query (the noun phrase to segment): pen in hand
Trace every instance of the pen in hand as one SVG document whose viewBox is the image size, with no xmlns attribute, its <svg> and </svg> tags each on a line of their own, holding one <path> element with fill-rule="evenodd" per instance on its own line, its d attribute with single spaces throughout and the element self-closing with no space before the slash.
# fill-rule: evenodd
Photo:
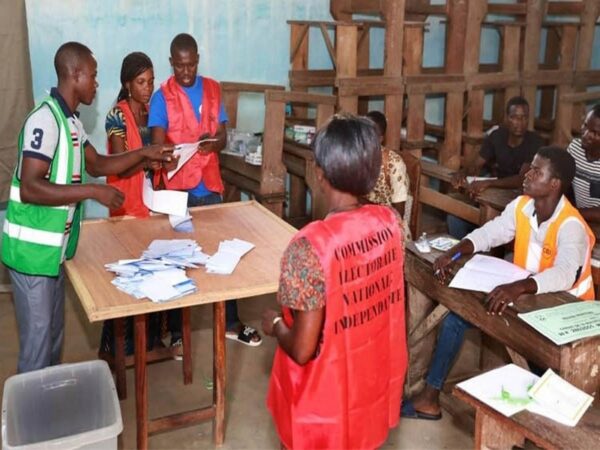
<svg viewBox="0 0 600 450">
<path fill-rule="evenodd" d="M 456 252 L 451 258 L 451 262 L 454 262 L 458 260 L 462 255 L 460 251 L 458 252 Z M 434 273 L 435 276 L 439 275 L 441 271 L 442 270 L 438 268 Z"/>
</svg>

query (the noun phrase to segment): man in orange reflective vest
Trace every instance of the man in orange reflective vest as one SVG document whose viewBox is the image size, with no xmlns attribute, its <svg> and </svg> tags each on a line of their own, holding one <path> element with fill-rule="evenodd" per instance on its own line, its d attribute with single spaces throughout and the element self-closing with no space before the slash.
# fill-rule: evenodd
<svg viewBox="0 0 600 450">
<path fill-rule="evenodd" d="M 440 280 L 445 281 L 452 263 L 457 259 L 455 255 L 466 255 L 483 251 L 514 241 L 514 263 L 530 271 L 533 275 L 525 279 L 496 287 L 487 297 L 489 313 L 501 315 L 509 303 L 523 294 L 538 294 L 550 292 L 566 291 L 585 301 L 595 298 L 591 274 L 591 251 L 595 243 L 594 234 L 580 214 L 564 195 L 571 185 L 575 172 L 575 162 L 569 153 L 557 147 L 542 147 L 536 154 L 523 182 L 524 194 L 509 203 L 501 215 L 471 233 L 435 261 L 434 268 Z M 439 394 L 463 341 L 465 330 L 472 326 L 456 314 L 450 312 L 442 324 L 435 352 L 430 365 L 425 389 L 410 402 L 403 404 L 402 416 L 434 420 L 441 418 Z"/>
</svg>

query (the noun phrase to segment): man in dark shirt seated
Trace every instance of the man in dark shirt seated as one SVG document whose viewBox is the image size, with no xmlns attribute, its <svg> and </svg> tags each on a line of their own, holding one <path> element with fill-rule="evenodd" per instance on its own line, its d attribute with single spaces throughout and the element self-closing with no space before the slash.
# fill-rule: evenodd
<svg viewBox="0 0 600 450">
<path fill-rule="evenodd" d="M 523 97 L 513 97 L 507 102 L 504 124 L 493 130 L 485 139 L 475 161 L 467 162 L 466 171 L 459 171 L 453 179 L 453 187 L 465 189 L 472 199 L 489 187 L 512 189 L 521 187 L 524 177 L 534 156 L 543 143 L 542 138 L 534 132 L 527 130 L 529 118 L 529 104 Z M 474 225 L 449 214 L 448 219 L 449 233 L 460 240 L 468 233 L 474 229 Z M 495 177 L 495 179 L 478 180 L 467 183 L 467 176 L 484 176 Z"/>
</svg>

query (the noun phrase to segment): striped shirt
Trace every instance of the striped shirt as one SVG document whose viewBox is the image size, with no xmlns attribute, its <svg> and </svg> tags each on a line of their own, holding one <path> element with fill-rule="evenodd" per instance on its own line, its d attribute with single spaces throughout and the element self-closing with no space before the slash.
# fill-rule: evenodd
<svg viewBox="0 0 600 450">
<path fill-rule="evenodd" d="M 574 158 L 576 165 L 576 173 L 573 182 L 573 187 L 575 198 L 577 208 L 587 208 L 600 206 L 600 197 L 592 197 L 590 191 L 590 182 L 595 182 L 600 183 L 600 160 L 590 161 L 586 158 L 585 151 L 581 145 L 581 139 L 575 138 L 570 143 L 567 150 Z"/>
<path fill-rule="evenodd" d="M 59 127 L 49 107 L 44 105 L 28 117 L 24 125 L 23 134 L 23 140 L 22 157 L 42 160 L 50 164 L 53 160 L 59 137 Z M 81 171 L 81 158 L 85 156 L 82 148 L 87 142 L 87 135 L 77 114 L 69 111 L 64 101 L 54 88 L 50 94 L 58 100 L 63 112 L 67 118 L 74 149 L 72 175 L 72 183 L 77 184 L 81 183 L 82 176 Z M 76 204 L 70 204 L 63 243 L 63 261 L 65 255 L 74 216 Z M 51 168 L 49 167 L 45 177 L 48 181 Z M 23 164 L 19 163 L 18 167 L 21 168 Z"/>
</svg>

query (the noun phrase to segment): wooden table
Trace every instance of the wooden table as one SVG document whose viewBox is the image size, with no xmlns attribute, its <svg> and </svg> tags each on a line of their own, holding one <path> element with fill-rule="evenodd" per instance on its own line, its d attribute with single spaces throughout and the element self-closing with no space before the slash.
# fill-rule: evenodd
<svg viewBox="0 0 600 450">
<path fill-rule="evenodd" d="M 551 450 L 560 450 L 564 449 L 575 450 L 579 449 L 584 450 L 597 448 L 600 441 L 600 407 L 591 407 L 583 416 L 576 427 L 570 427 L 563 425 L 539 415 L 523 411 L 508 418 L 458 387 L 454 387 L 453 394 L 476 409 L 474 449 L 484 449 L 511 450 L 514 446 L 523 447 L 525 439 L 532 441 L 536 446 Z"/>
<path fill-rule="evenodd" d="M 428 317 L 415 327 L 408 326 L 413 330 L 408 339 L 410 346 L 433 330 L 443 317 L 446 309 L 454 312 L 477 327 L 485 333 L 506 346 L 509 354 L 515 363 L 526 368 L 528 360 L 540 366 L 552 368 L 564 378 L 581 389 L 600 398 L 600 371 L 597 367 L 600 363 L 600 336 L 580 340 L 560 346 L 556 345 L 517 317 L 517 313 L 523 313 L 579 300 L 573 296 L 564 292 L 559 293 L 521 296 L 502 316 L 488 315 L 483 304 L 484 293 L 450 288 L 437 282 L 433 274 L 432 266 L 435 259 L 441 252 L 434 250 L 428 254 L 419 253 L 412 242 L 406 244 L 405 265 L 405 280 L 417 290 L 440 305 L 432 313 L 433 317 Z M 469 259 L 464 257 L 454 266 L 454 272 Z"/>
<path fill-rule="evenodd" d="M 194 234 L 173 232 L 166 216 L 159 215 L 144 219 L 111 219 L 84 222 L 76 256 L 66 263 L 66 271 L 90 321 L 97 321 L 134 316 L 135 338 L 135 372 L 137 439 L 138 448 L 148 448 L 148 435 L 214 418 L 214 435 L 216 446 L 224 442 L 225 394 L 225 313 L 224 300 L 241 299 L 274 292 L 278 290 L 279 260 L 295 229 L 254 201 L 194 208 L 190 210 L 193 217 Z M 146 314 L 159 311 L 189 307 L 213 303 L 214 326 L 213 331 L 213 348 L 214 392 L 212 405 L 204 408 L 150 420 L 148 416 L 148 392 L 146 366 Z M 234 273 L 228 276 L 208 274 L 203 268 L 186 271 L 198 286 L 198 292 L 169 302 L 159 303 L 138 300 L 116 289 L 110 282 L 115 276 L 104 269 L 104 264 L 122 259 L 139 257 L 153 239 L 195 239 L 206 253 L 214 254 L 220 241 L 236 237 L 253 243 L 256 247 L 242 258 Z M 189 346 L 190 339 L 189 332 L 184 334 L 184 347 Z M 191 358 L 183 364 L 191 366 Z M 189 314 L 184 314 L 184 321 L 189 319 Z"/>
</svg>

